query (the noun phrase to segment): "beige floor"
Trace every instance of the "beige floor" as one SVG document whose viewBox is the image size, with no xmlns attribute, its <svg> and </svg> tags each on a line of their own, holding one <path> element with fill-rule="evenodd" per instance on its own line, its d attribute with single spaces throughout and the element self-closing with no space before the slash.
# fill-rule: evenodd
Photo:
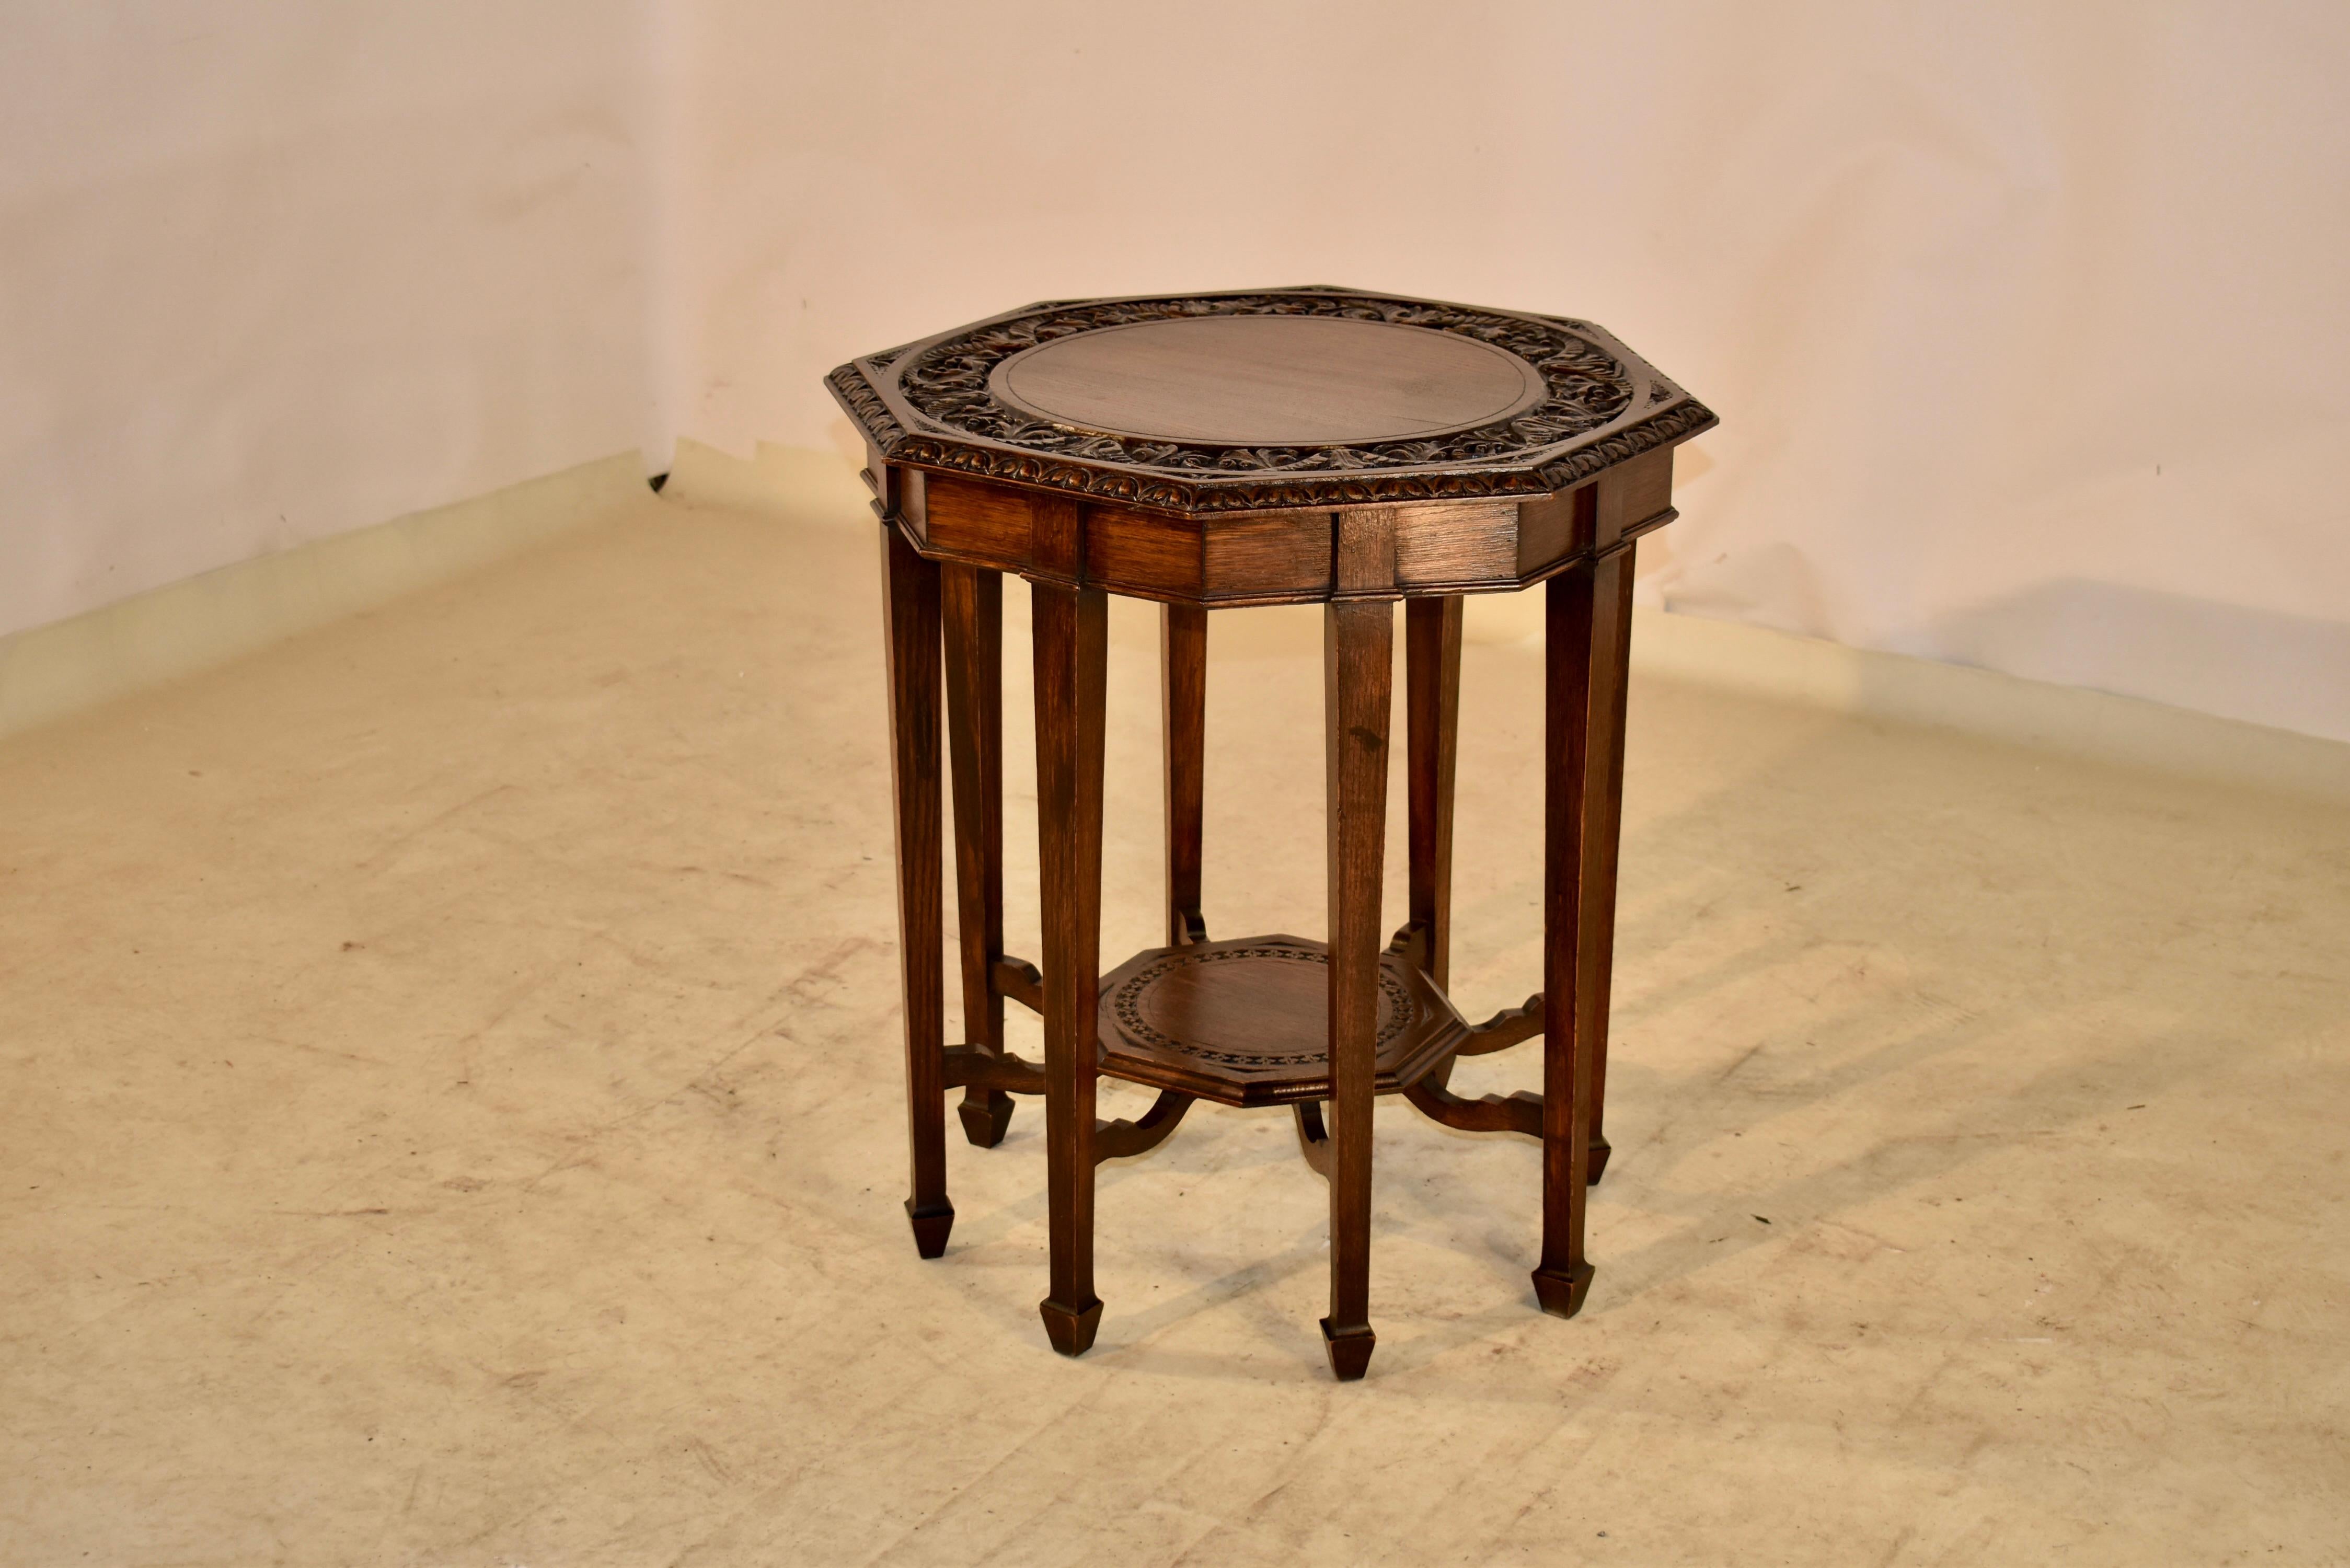
<svg viewBox="0 0 2350 1568">
<path fill-rule="evenodd" d="M 872 543 L 861 526 L 806 527 L 648 503 L 646 513 L 184 685 L 0 745 L 0 1564 L 2350 1563 L 2350 813 L 1648 681 L 1635 687 L 1611 1119 L 1617 1162 L 1594 1202 L 1595 1291 L 1573 1323 L 1533 1310 L 1536 1147 L 1440 1131 L 1398 1104 L 1380 1111 L 1372 1376 L 1342 1388 L 1322 1368 L 1323 1195 L 1279 1114 L 1202 1110 L 1158 1154 L 1103 1169 L 1098 1347 L 1076 1363 L 1049 1354 L 1035 1317 L 1045 1245 L 1038 1108 L 1024 1103 L 1002 1148 L 950 1152 L 958 1227 L 943 1261 L 920 1262 L 907 1237 Z M 1211 672 L 1211 929 L 1320 931 L 1318 636 L 1310 614 L 1220 616 Z M 1468 652 L 1457 990 L 1472 1011 L 1516 1002 L 1537 977 L 1534 655 L 1481 643 Z M 1151 621 L 1115 618 L 1107 952 L 1151 940 L 1158 849 Z M 1014 718 L 1012 929 L 1034 933 L 1032 794 Z M 1534 1046 L 1463 1067 L 1473 1087 L 1532 1085 Z"/>
</svg>

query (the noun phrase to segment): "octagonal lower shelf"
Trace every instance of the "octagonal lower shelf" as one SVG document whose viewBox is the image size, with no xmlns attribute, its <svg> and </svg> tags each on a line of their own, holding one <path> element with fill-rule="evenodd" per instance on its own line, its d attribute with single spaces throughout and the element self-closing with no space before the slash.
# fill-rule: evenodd
<svg viewBox="0 0 2350 1568">
<path fill-rule="evenodd" d="M 1326 949 L 1323 943 L 1284 934 L 1144 950 L 1106 978 L 1099 1006 L 1102 1072 L 1121 1079 L 1234 1106 L 1270 1106 L 1329 1098 Z M 1414 1083 L 1464 1042 L 1467 1027 L 1450 1003 L 1410 960 L 1388 950 L 1379 959 L 1376 1093 L 1393 1093 Z"/>
</svg>

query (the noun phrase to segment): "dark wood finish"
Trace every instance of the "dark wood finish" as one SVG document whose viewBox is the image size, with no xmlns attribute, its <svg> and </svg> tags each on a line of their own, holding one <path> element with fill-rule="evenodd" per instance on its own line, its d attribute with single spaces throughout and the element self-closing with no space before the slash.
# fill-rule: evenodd
<svg viewBox="0 0 2350 1568">
<path fill-rule="evenodd" d="M 1406 611 L 1406 628 L 1409 921 L 1419 930 L 1423 967 L 1440 992 L 1449 985 L 1453 809 L 1457 761 L 1459 688 L 1463 604 L 1458 596 L 1409 601 Z"/>
<path fill-rule="evenodd" d="M 1092 1278 L 1099 921 L 1107 649 L 1106 599 L 1098 590 L 1069 590 L 1038 584 L 1032 595 L 1043 918 L 1050 1292 L 1039 1308 L 1051 1344 L 1063 1355 L 1080 1355 L 1093 1344 L 1102 1309 Z"/>
<path fill-rule="evenodd" d="M 1013 570 L 1027 565 L 1031 557 L 1035 498 L 1027 492 L 943 474 L 931 476 L 927 486 L 925 550 L 935 556 Z"/>
<path fill-rule="evenodd" d="M 1594 529 L 1596 547 L 1603 550 L 1629 541 L 1659 525 L 1658 520 L 1675 516 L 1670 503 L 1673 451 L 1666 446 L 1629 461 L 1610 475 L 1611 482 L 1596 487 L 1597 507 Z"/>
<path fill-rule="evenodd" d="M 1221 521 L 1211 529 L 1203 528 L 1203 571 L 1200 597 L 1208 602 L 1236 605 L 1318 601 L 1328 597 L 1332 585 L 1332 534 L 1330 515 L 1323 513 L 1243 515 Z"/>
<path fill-rule="evenodd" d="M 1007 1000 L 1016 1002 L 1041 1015 L 1044 1010 L 1042 972 L 1035 965 L 1018 958 L 1003 957 L 997 960 L 993 971 L 993 982 L 998 992 Z"/>
<path fill-rule="evenodd" d="M 1116 1077 L 1231 1106 L 1255 1106 L 1327 1099 L 1331 1094 L 1328 949 L 1325 944 L 1284 934 L 1149 950 L 1112 972 L 1105 984 L 1100 1006 L 1101 1070 Z M 1457 1013 L 1406 954 L 1378 954 L 1373 1042 L 1375 1093 L 1394 1093 L 1454 1054 L 1468 1034 Z"/>
<path fill-rule="evenodd" d="M 1559 494 L 1613 467 L 1710 428 L 1713 415 L 1600 327 L 1566 318 L 1336 288 L 1294 288 L 1038 304 L 839 367 L 827 381 L 879 459 L 887 464 L 1044 488 L 1097 501 L 1187 515 Z M 1268 364 L 1255 344 L 1221 377 L 1187 346 L 1192 368 L 1174 377 L 1144 377 L 1121 344 L 1218 333 L 1279 337 L 1303 331 L 1364 346 L 1369 356 L 1342 366 L 1327 348 L 1294 365 Z M 1518 410 L 1462 393 L 1474 376 L 1441 375 L 1432 401 L 1404 383 L 1433 337 L 1462 339 L 1439 351 L 1540 379 L 1540 399 Z M 1127 358 L 1123 386 L 1111 399 L 1097 369 L 1045 395 L 1099 399 L 1070 418 L 1043 417 L 1003 382 L 1022 379 L 1018 365 Z M 1458 416 L 1473 422 L 1389 435 L 1419 419 Z M 1296 419 L 1329 420 L 1331 409 L 1347 416 L 1305 440 Z M 1152 433 L 1180 415 L 1201 434 Z M 1327 409 L 1298 408 L 1304 378 Z M 1367 417 L 1387 421 L 1360 427 L 1368 439 L 1348 439 L 1347 421 Z M 1261 322 L 1269 319 L 1322 326 L 1197 325 L 1202 321 Z"/>
<path fill-rule="evenodd" d="M 1544 1032 L 1544 1004 L 1542 993 L 1535 993 L 1518 1008 L 1502 1010 L 1482 1024 L 1471 1027 L 1469 1040 L 1455 1054 L 1456 1057 L 1488 1054 L 1513 1046 Z"/>
<path fill-rule="evenodd" d="M 1503 1010 L 1481 1024 L 1469 1027 L 1465 1043 L 1406 1089 L 1413 1104 L 1440 1122 L 1461 1130 L 1528 1130 L 1540 1137 L 1539 1123 L 1532 1127 L 1473 1126 L 1447 1113 L 1458 1107 L 1446 1094 L 1451 1063 L 1459 1058 L 1494 1053 L 1546 1033 L 1544 998 L 1538 992 L 1518 1008 Z M 1601 1179 L 1611 1148 L 1598 1129 L 1603 1108 L 1607 1000 L 1604 987 L 1599 1008 L 1603 1024 L 1597 1034 L 1588 1139 L 1587 1185 L 1596 1185 Z M 1509 1097 L 1539 1108 L 1542 1096 L 1521 1093 Z M 1609 912 L 1604 929 L 1612 929 L 1612 877 Z M 1411 1094 L 1412 1088 L 1438 1091 L 1429 1095 Z"/>
<path fill-rule="evenodd" d="M 1333 599 L 1375 599 L 1384 602 L 1397 597 L 1397 531 L 1401 510 L 1388 506 L 1345 510 L 1334 515 L 1334 551 L 1331 596 Z M 1387 641 L 1392 647 L 1392 610 Z"/>
<path fill-rule="evenodd" d="M 1617 597 L 1611 656 L 1614 699 L 1608 710 L 1608 729 L 1595 739 L 1602 759 L 1590 765 L 1604 767 L 1604 777 L 1596 784 L 1606 804 L 1607 816 L 1601 827 L 1604 865 L 1591 879 L 1590 950 L 1586 961 L 1591 998 L 1592 1090 L 1588 1121 L 1589 1183 L 1599 1182 L 1612 1150 L 1604 1131 L 1616 917 L 1622 787 L 1627 714 L 1627 684 L 1636 544 L 1627 540 L 1613 587 Z"/>
<path fill-rule="evenodd" d="M 1207 940 L 1201 903 L 1207 611 L 1192 606 L 1165 605 L 1161 609 L 1162 714 L 1169 946 L 1178 946 Z"/>
<path fill-rule="evenodd" d="M 990 375 L 989 390 L 999 401 L 1044 421 L 1158 443 L 1176 442 L 1255 447 L 1334 446 L 1405 441 L 1507 421 L 1544 401 L 1549 390 L 1540 370 L 1511 350 L 1474 337 L 1387 321 L 1340 316 L 1229 315 L 1173 316 L 1050 338 L 1000 362 Z"/>
<path fill-rule="evenodd" d="M 1003 997 L 993 980 L 1003 956 L 1002 577 L 993 572 L 952 562 L 941 567 L 941 600 L 946 659 L 947 723 L 953 802 L 962 990 L 967 1043 L 995 1055 L 1003 1053 Z M 1008 1093 L 972 1084 L 957 1109 L 969 1143 L 993 1147 L 1004 1136 L 1014 1107 Z"/>
<path fill-rule="evenodd" d="M 1523 569 L 1539 570 L 1544 562 L 1538 560 L 1523 568 L 1519 566 L 1520 504 L 1498 502 L 1405 506 L 1397 508 L 1397 581 L 1406 588 L 1441 593 L 1450 588 L 1487 588 L 1513 582 Z"/>
<path fill-rule="evenodd" d="M 895 527 L 883 527 L 880 539 L 899 922 L 899 940 L 909 1103 L 910 1192 L 904 1206 L 921 1257 L 935 1258 L 943 1252 L 955 1213 L 946 1192 L 943 1106 L 944 1065 L 941 847 L 941 787 L 940 748 L 941 624 L 939 567 L 919 556 Z"/>
<path fill-rule="evenodd" d="M 1149 1109 L 1139 1119 L 1097 1122 L 1094 1147 L 1095 1161 L 1130 1157 L 1147 1152 L 1167 1139 L 1193 1103 L 1194 1097 L 1173 1090 L 1160 1092 Z"/>
<path fill-rule="evenodd" d="M 1292 1106 L 1295 1127 L 1303 1156 L 1310 1168 L 1326 1179 L 1331 1172 L 1330 1149 L 1328 1136 L 1320 1101 L 1300 1101 Z"/>
<path fill-rule="evenodd" d="M 1632 551 L 1625 547 L 1552 580 L 1546 589 L 1544 1146 L 1544 1235 L 1534 1286 L 1544 1311 L 1565 1317 L 1580 1311 L 1594 1273 L 1586 1255 L 1586 1224 L 1598 1060 L 1605 1048 L 1606 986 L 1618 818 L 1618 770 L 1609 765 L 1609 750 L 1620 742 Z"/>
<path fill-rule="evenodd" d="M 1070 499 L 935 474 L 925 486 L 901 485 L 904 493 L 926 495 L 927 528 L 917 542 L 932 557 L 1172 603 L 1224 607 L 1314 602 L 1346 594 L 1334 579 L 1336 511 L 1274 511 L 1181 517 L 1095 502 L 1079 504 L 1076 563 L 1041 563 L 1035 553 L 1038 505 L 1070 505 Z M 1606 540 L 1627 538 L 1662 525 L 1675 515 L 1659 487 L 1669 485 L 1670 451 L 1659 450 L 1628 461 L 1574 492 L 1526 500 L 1406 504 L 1392 507 L 1393 571 L 1376 591 L 1384 596 L 1445 596 L 1520 588 L 1592 556 Z"/>
<path fill-rule="evenodd" d="M 1590 556 L 1595 536 L 1598 485 L 1594 483 L 1572 491 L 1521 504 L 1515 557 L 1516 575 L 1523 580 L 1531 580 L 1545 572 Z"/>
<path fill-rule="evenodd" d="M 1330 1312 L 1321 1324 L 1333 1372 L 1343 1381 L 1363 1376 L 1377 1339 L 1367 1318 L 1373 1106 L 1379 1027 L 1380 900 L 1392 673 L 1393 605 L 1373 601 L 1333 603 L 1326 612 L 1325 687 L 1327 823 L 1331 1279 Z M 1341 587 L 1393 580 L 1392 514 L 1376 511 L 1341 514 L 1336 574 Z"/>
<path fill-rule="evenodd" d="M 1534 1289 L 1544 1310 L 1569 1316 L 1587 1295 L 1586 1189 L 1600 1174 L 1634 540 L 1671 520 L 1672 450 L 1714 417 L 1604 330 L 1584 321 L 1337 289 L 1308 288 L 1039 304 L 841 367 L 827 379 L 868 443 L 867 481 L 882 520 L 912 1171 L 908 1211 L 925 1256 L 947 1241 L 942 1100 L 961 1088 L 966 1136 L 983 1146 L 1001 1139 L 1014 1093 L 1044 1093 L 1052 1282 L 1040 1311 L 1055 1348 L 1074 1355 L 1092 1345 L 1102 1309 L 1092 1279 L 1095 1165 L 1155 1148 L 1199 1100 L 1292 1106 L 1302 1155 L 1330 1184 L 1332 1274 L 1325 1345 L 1339 1378 L 1361 1376 L 1376 1342 L 1367 1314 L 1373 1097 L 1397 1091 L 1445 1127 L 1542 1139 L 1544 1238 Z M 1206 610 L 1281 603 L 1326 603 L 1329 940 L 1206 940 L 1201 898 Z M 1453 805 L 1463 595 L 1546 584 L 1544 991 L 1471 1029 L 1449 1002 Z M 1107 591 L 1161 602 L 1168 940 L 1098 981 Z M 1044 970 L 1002 951 L 1001 576 L 1007 571 L 1033 584 Z M 1409 911 L 1386 951 L 1377 947 L 1395 601 L 1406 607 Z M 939 864 L 941 645 L 954 794 L 966 1043 L 944 1044 Z M 1543 1036 L 1544 1093 L 1463 1097 L 1448 1087 L 1451 1063 Z M 1160 1091 L 1140 1117 L 1099 1121 L 1095 1080 L 1104 1071 Z M 1042 1064 L 1003 1051 L 1006 1001 L 1044 1014 Z"/>
<path fill-rule="evenodd" d="M 1520 1090 L 1506 1096 L 1489 1095 L 1472 1100 L 1455 1095 L 1431 1079 L 1409 1086 L 1404 1093 L 1412 1105 L 1440 1124 L 1458 1130 L 1472 1132 L 1504 1131 L 1540 1138 L 1544 1136 L 1544 1097 Z"/>
<path fill-rule="evenodd" d="M 1201 529 L 1176 524 L 1155 514 L 1109 506 L 1085 506 L 1085 578 L 1128 594 L 1140 593 L 1180 602 L 1200 592 L 1207 578 L 1208 547 Z"/>
<path fill-rule="evenodd" d="M 1085 584 L 1083 569 L 1083 506 L 1074 498 L 1057 493 L 1034 496 L 1029 503 L 1030 530 L 1026 576 L 1035 583 L 1075 587 Z"/>
<path fill-rule="evenodd" d="M 948 1088 L 973 1086 L 1009 1093 L 1041 1095 L 1047 1091 L 1044 1066 L 1009 1052 L 990 1052 L 973 1044 L 947 1046 L 944 1054 L 943 1085 Z"/>
</svg>

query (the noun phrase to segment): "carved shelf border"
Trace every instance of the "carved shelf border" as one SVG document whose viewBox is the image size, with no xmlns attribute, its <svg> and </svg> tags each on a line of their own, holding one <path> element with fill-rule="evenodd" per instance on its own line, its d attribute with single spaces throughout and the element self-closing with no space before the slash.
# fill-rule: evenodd
<svg viewBox="0 0 2350 1568">
<path fill-rule="evenodd" d="M 1715 415 L 1591 323 L 1317 286 L 1243 293 L 1048 303 L 839 366 L 827 379 L 835 396 L 889 462 L 1085 494 L 1137 506 L 1190 513 L 1354 505 L 1548 493 L 1573 488 L 1596 472 L 1715 424 Z M 1544 400 L 1514 417 L 1427 439 L 1278 448 L 1123 437 L 1038 418 L 998 400 L 988 389 L 993 367 L 1013 355 L 1063 336 L 1146 321 L 1230 315 L 1317 316 L 1380 321 L 1468 336 L 1518 355 L 1536 369 L 1548 389 Z"/>
<path fill-rule="evenodd" d="M 1193 1058 L 1246 1069 L 1326 1065 L 1328 1050 L 1281 1054 L 1222 1051 L 1170 1036 L 1143 1019 L 1139 1009 L 1142 993 L 1176 968 L 1213 962 L 1268 960 L 1327 966 L 1327 952 L 1280 944 L 1263 944 L 1240 948 L 1180 951 L 1169 955 L 1131 977 L 1120 986 L 1112 1002 L 1118 1026 L 1135 1042 Z M 1385 1047 L 1401 1036 L 1416 1018 L 1419 1011 L 1406 985 L 1382 964 L 1377 973 L 1380 992 L 1392 1009 L 1388 1021 L 1377 1033 L 1374 1049 Z"/>
</svg>

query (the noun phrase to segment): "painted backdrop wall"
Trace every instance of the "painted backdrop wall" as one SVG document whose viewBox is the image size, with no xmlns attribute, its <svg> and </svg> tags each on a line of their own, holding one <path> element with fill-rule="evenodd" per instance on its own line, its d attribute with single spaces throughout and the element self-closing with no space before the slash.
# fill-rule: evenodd
<svg viewBox="0 0 2350 1568">
<path fill-rule="evenodd" d="M 10 0 L 0 61 L 0 634 L 42 624 L 212 568 L 637 447 L 659 443 L 646 351 L 655 202 L 649 0 L 406 0 L 396 5 L 324 5 L 296 0 Z"/>
<path fill-rule="evenodd" d="M 840 359 L 1035 298 L 1326 281 L 1585 316 L 1607 325 L 1717 409 L 1725 422 L 1684 456 L 1683 520 L 1644 551 L 1643 596 L 1673 609 L 1996 668 L 2350 740 L 2350 495 L 2343 459 L 2350 399 L 2350 8 L 2331 1 L 2012 0 L 1964 6 L 1586 1 L 959 5 L 939 0 L 837 7 L 708 0 L 675 8 L 681 97 L 676 348 L 664 394 L 680 431 L 744 451 L 754 439 L 819 445 L 834 415 L 817 378 Z"/>
<path fill-rule="evenodd" d="M 2350 553 L 2341 458 L 2350 399 L 2350 9 L 2330 0 L 1988 0 L 1971 6 L 1586 0 L 786 3 L 759 0 L 434 0 L 371 7 L 265 0 L 18 0 L 0 80 L 0 634 L 222 565 L 638 446 L 657 468 L 674 437 L 824 446 L 835 421 L 819 376 L 849 355 L 1041 296 L 1322 281 L 1586 315 L 1607 324 L 1717 408 L 1726 422 L 1683 457 L 1683 521 L 1644 550 L 1643 597 L 1674 609 L 1966 662 L 2350 739 Z"/>
</svg>

